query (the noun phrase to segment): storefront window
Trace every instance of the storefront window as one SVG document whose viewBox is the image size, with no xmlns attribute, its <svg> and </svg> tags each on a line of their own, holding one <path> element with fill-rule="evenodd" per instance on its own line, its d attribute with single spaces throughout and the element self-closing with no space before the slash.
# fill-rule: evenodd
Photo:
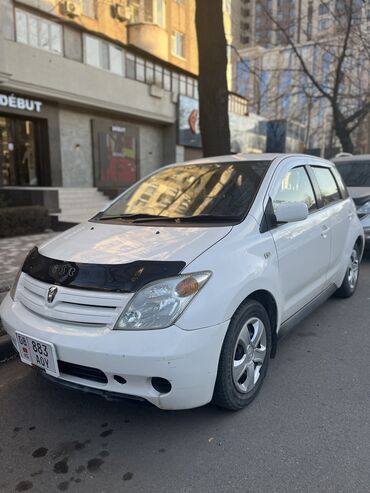
<svg viewBox="0 0 370 493">
<path fill-rule="evenodd" d="M 109 122 L 106 120 L 93 120 L 94 147 L 95 151 L 95 175 L 98 186 L 107 188 L 127 186 L 135 182 L 139 178 L 138 173 L 138 128 L 134 126 L 121 123 Z"/>
<path fill-rule="evenodd" d="M 34 186 L 39 185 L 37 154 L 35 131 L 35 122 L 28 120 L 9 118 L 0 116 L 0 168 L 1 172 L 0 185 L 5 186 L 25 186 L 29 185 Z"/>
</svg>

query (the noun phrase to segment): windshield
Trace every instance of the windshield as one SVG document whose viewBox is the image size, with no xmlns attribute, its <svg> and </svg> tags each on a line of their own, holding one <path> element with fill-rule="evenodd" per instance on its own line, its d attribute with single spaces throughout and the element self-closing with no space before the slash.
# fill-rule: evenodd
<svg viewBox="0 0 370 493">
<path fill-rule="evenodd" d="M 270 163 L 269 161 L 238 162 L 180 165 L 164 169 L 135 185 L 125 193 L 105 211 L 97 216 L 94 220 L 126 220 L 134 222 L 158 221 L 175 222 L 217 222 L 217 220 L 225 222 L 239 221 L 243 219 L 251 205 L 265 173 Z"/>
<path fill-rule="evenodd" d="M 353 161 L 337 162 L 336 166 L 342 177 L 347 187 L 370 187 L 370 160 L 368 161 Z"/>
</svg>

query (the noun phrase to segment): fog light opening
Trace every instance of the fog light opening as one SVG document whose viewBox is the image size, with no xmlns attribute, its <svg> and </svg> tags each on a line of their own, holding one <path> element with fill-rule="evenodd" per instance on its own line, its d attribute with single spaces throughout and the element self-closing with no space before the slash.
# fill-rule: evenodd
<svg viewBox="0 0 370 493">
<path fill-rule="evenodd" d="M 161 394 L 166 394 L 170 392 L 172 388 L 172 387 L 171 383 L 167 380 L 163 378 L 159 377 L 152 377 L 151 382 L 152 385 L 155 390 Z"/>
<path fill-rule="evenodd" d="M 126 380 L 124 377 L 118 375 L 114 375 L 114 379 L 119 383 L 123 385 L 124 383 L 125 385 L 127 381 Z"/>
</svg>

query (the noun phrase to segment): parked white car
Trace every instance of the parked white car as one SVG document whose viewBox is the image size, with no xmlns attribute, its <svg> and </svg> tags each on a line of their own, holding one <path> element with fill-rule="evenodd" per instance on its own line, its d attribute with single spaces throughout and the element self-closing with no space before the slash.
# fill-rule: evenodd
<svg viewBox="0 0 370 493">
<path fill-rule="evenodd" d="M 46 376 L 64 385 L 113 397 L 119 396 L 144 399 L 163 409 L 193 408 L 211 402 L 232 410 L 241 409 L 255 398 L 265 378 L 270 358 L 275 354 L 278 336 L 284 333 L 335 292 L 342 297 L 350 297 L 356 289 L 365 236 L 354 205 L 333 163 L 305 155 L 266 155 L 238 155 L 206 159 L 164 167 L 137 183 L 91 220 L 69 230 L 29 253 L 11 291 L 0 306 L 1 319 L 23 362 L 41 369 Z"/>
<path fill-rule="evenodd" d="M 364 229 L 366 244 L 370 244 L 370 155 L 353 155 L 337 156 L 333 160 L 344 181 L 348 188 L 349 194 L 353 199 L 357 209 L 357 213 L 360 219 Z"/>
</svg>

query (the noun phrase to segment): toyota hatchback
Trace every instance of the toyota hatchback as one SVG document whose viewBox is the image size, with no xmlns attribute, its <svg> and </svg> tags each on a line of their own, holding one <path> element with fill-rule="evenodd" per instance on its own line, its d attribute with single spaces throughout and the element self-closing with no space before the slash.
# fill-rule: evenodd
<svg viewBox="0 0 370 493">
<path fill-rule="evenodd" d="M 125 397 L 146 400 L 163 409 L 182 409 L 196 407 L 212 402 L 231 410 L 241 409 L 256 397 L 266 375 L 270 358 L 275 355 L 278 338 L 334 293 L 346 298 L 356 290 L 364 242 L 364 234 L 353 203 L 334 164 L 321 159 L 303 155 L 239 155 L 205 159 L 163 167 L 134 185 L 88 222 L 77 226 L 30 252 L 0 310 L 2 320 L 23 362 L 39 369 L 50 379 L 69 387 L 102 394 L 108 398 Z"/>
</svg>

